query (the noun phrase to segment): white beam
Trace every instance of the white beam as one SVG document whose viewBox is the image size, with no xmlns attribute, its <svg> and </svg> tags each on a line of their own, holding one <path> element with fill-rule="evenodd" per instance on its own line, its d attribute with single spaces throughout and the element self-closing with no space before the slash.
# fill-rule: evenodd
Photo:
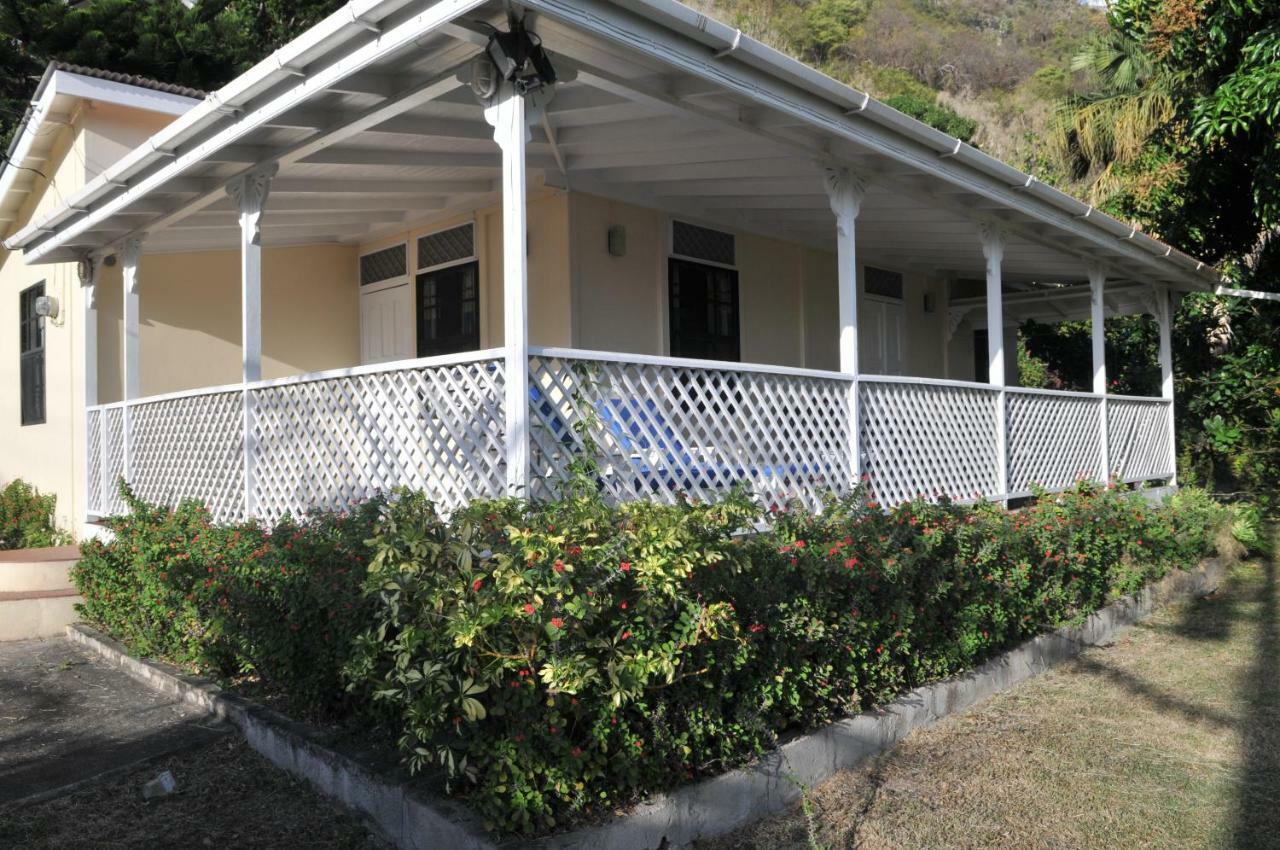
<svg viewBox="0 0 1280 850">
<path fill-rule="evenodd" d="M 502 150 L 502 191 L 505 381 L 505 449 L 507 465 L 506 493 L 512 496 L 527 496 L 530 470 L 529 397 L 529 357 L 527 267 L 526 145 L 530 136 L 529 125 L 536 117 L 537 109 L 528 109 L 525 97 L 505 83 L 495 103 L 484 111 L 486 119 L 494 128 L 494 139 Z"/>
<path fill-rule="evenodd" d="M 1105 292 L 1106 272 L 1101 266 L 1091 265 L 1088 270 L 1090 286 L 1090 308 L 1093 378 L 1093 392 L 1104 396 L 1100 403 L 1099 431 L 1100 465 L 1100 480 L 1104 485 L 1110 481 L 1111 471 L 1109 456 L 1106 401 L 1105 396 L 1107 389 L 1107 371 L 1105 361 L 1105 324 L 1106 302 Z"/>
<path fill-rule="evenodd" d="M 442 209 L 447 206 L 447 198 L 439 195 L 407 196 L 381 196 L 365 194 L 345 194 L 330 196 L 306 195 L 282 195 L 273 185 L 271 209 L 274 216 L 279 213 L 328 213 L 346 211 L 426 211 Z M 220 201 L 181 221 L 176 227 L 190 220 L 205 217 L 212 212 L 225 212 L 235 210 L 230 201 Z M 293 221 L 295 216 L 285 215 L 285 220 Z"/>
<path fill-rule="evenodd" d="M 131 402 L 140 396 L 140 349 L 139 326 L 140 315 L 139 296 L 141 246 L 142 238 L 135 237 L 125 241 L 121 249 L 123 310 L 122 383 L 122 396 L 124 400 L 122 446 L 124 479 L 132 482 L 132 453 Z"/>
<path fill-rule="evenodd" d="M 1008 444 L 1007 411 L 1003 311 L 1003 297 L 1001 269 L 1006 240 L 1005 232 L 996 224 L 984 222 L 979 227 L 983 253 L 986 263 L 986 306 L 989 367 L 988 376 L 989 384 L 1000 389 L 996 402 L 997 473 L 1001 497 L 1008 493 Z"/>
<path fill-rule="evenodd" d="M 858 352 L 857 265 L 855 224 L 866 192 L 866 180 L 846 168 L 832 168 L 827 171 L 826 185 L 831 209 L 835 217 L 837 238 L 838 276 L 838 314 L 840 370 L 852 376 L 847 400 L 850 432 L 850 455 L 852 483 L 857 485 L 861 474 L 860 427 L 857 377 L 859 373 Z"/>
<path fill-rule="evenodd" d="M 1172 471 L 1169 482 L 1172 486 L 1177 484 L 1176 468 L 1177 460 L 1176 436 L 1174 410 L 1174 379 L 1171 343 L 1172 321 L 1172 312 L 1169 289 L 1161 286 L 1152 286 L 1159 329 L 1159 360 L 1161 371 L 1161 396 L 1169 402 L 1167 422 L 1170 453 L 1169 464 Z"/>
<path fill-rule="evenodd" d="M 496 191 L 498 182 L 490 179 L 397 180 L 295 178 L 279 177 L 273 181 L 273 197 L 290 194 L 310 195 L 339 194 L 354 194 L 364 196 L 387 195 L 476 194 L 486 194 Z"/>
</svg>

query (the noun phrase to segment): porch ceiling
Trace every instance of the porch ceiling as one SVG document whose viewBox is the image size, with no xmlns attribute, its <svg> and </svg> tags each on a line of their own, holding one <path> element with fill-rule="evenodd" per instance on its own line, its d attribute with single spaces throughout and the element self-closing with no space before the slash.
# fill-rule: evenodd
<svg viewBox="0 0 1280 850">
<path fill-rule="evenodd" d="M 855 168 L 871 180 L 857 225 L 859 259 L 893 268 L 982 277 L 984 265 L 976 220 L 997 220 L 1009 231 L 1003 267 L 1008 282 L 1082 282 L 1089 261 L 1105 264 L 1113 281 L 1162 282 L 1181 289 L 1208 287 L 1213 282 L 1141 243 L 1141 239 L 1094 235 L 1092 223 L 1048 221 L 1034 181 L 1002 188 L 1005 195 L 1024 189 L 1027 203 L 1010 201 L 969 181 L 951 181 L 909 163 L 912 157 L 948 164 L 947 154 L 902 137 L 895 145 L 860 142 L 827 130 L 742 84 L 751 75 L 726 72 L 714 81 L 655 54 L 652 41 L 618 42 L 647 32 L 638 17 L 611 36 L 572 17 L 604 2 L 618 16 L 630 8 L 603 0 L 580 0 L 569 7 L 539 0 L 529 3 L 526 24 L 542 38 L 563 80 L 528 147 L 529 169 L 535 181 L 662 209 L 695 221 L 834 248 L 835 223 L 823 187 L 824 167 L 835 162 Z M 293 59 L 278 80 L 267 76 L 245 106 L 227 107 L 221 120 L 187 138 L 157 134 L 151 147 L 49 218 L 12 238 L 41 262 L 112 252 L 128 236 L 145 233 L 148 253 L 235 248 L 239 223 L 224 188 L 230 178 L 261 162 L 280 162 L 263 221 L 264 245 L 362 241 L 431 215 L 462 211 L 496 201 L 501 154 L 461 73 L 488 36 L 479 22 L 502 24 L 505 15 L 498 3 L 454 4 L 461 12 L 448 23 L 384 51 L 348 75 L 325 74 L 362 40 L 376 46 L 426 13 L 420 3 L 392 0 L 375 36 L 367 20 L 354 20 Z M 253 123 L 261 102 L 289 105 Z M 186 167 L 164 171 L 176 159 Z"/>
</svg>

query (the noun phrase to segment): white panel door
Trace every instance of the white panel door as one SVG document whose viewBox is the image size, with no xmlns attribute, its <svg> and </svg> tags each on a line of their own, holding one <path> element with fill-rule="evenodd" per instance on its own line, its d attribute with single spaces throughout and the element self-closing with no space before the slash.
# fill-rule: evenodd
<svg viewBox="0 0 1280 850">
<path fill-rule="evenodd" d="M 862 336 L 860 347 L 862 356 L 861 371 L 868 374 L 889 375 L 901 375 L 903 371 L 903 308 L 901 302 L 867 297 L 860 306 L 862 313 L 859 330 Z"/>
<path fill-rule="evenodd" d="M 414 312 L 412 288 L 409 282 L 375 291 L 365 291 L 361 293 L 361 338 L 362 362 L 366 364 L 386 362 L 411 358 L 416 355 Z"/>
</svg>

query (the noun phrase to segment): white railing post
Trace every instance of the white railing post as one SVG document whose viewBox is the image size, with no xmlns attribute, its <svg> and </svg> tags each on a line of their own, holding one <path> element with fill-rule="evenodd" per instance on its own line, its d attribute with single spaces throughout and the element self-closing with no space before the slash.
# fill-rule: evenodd
<svg viewBox="0 0 1280 850">
<path fill-rule="evenodd" d="M 122 411 L 122 475 L 127 482 L 133 481 L 132 456 L 131 402 L 140 396 L 140 349 L 139 326 L 140 319 L 139 286 L 140 280 L 139 267 L 141 255 L 142 236 L 126 239 L 121 248 L 123 313 L 122 382 L 122 399 L 124 403 Z"/>
<path fill-rule="evenodd" d="M 984 222 L 979 225 L 983 254 L 986 261 L 986 295 L 989 368 L 988 381 L 991 386 L 998 388 L 996 425 L 998 476 L 1002 499 L 1006 501 L 1009 490 L 1008 426 L 1003 314 L 1002 263 L 1006 237 L 1003 229 L 994 223 Z"/>
<path fill-rule="evenodd" d="M 1105 486 L 1110 480 L 1111 470 L 1109 452 L 1107 401 L 1106 397 L 1108 380 L 1105 359 L 1105 310 L 1104 291 L 1106 275 L 1102 267 L 1094 265 L 1089 267 L 1093 377 L 1093 392 L 1102 396 L 1099 403 L 1099 446 L 1100 482 Z"/>
<path fill-rule="evenodd" d="M 227 191 L 237 207 L 240 229 L 242 301 L 243 458 L 245 519 L 251 518 L 257 514 L 256 491 L 256 441 L 254 437 L 253 395 L 248 386 L 262 379 L 261 310 L 261 277 L 262 271 L 261 220 L 272 178 L 278 169 L 278 164 L 270 163 L 238 177 L 227 186 Z"/>
<path fill-rule="evenodd" d="M 1166 400 L 1169 447 L 1169 485 L 1177 485 L 1176 469 L 1177 457 L 1176 437 L 1174 413 L 1174 382 L 1171 341 L 1172 308 L 1168 288 L 1153 286 L 1152 294 L 1155 302 L 1156 316 L 1159 328 L 1159 361 L 1161 369 L 1161 397 Z"/>
<path fill-rule="evenodd" d="M 95 502 L 101 507 L 101 474 L 102 458 L 98 455 L 99 493 L 91 498 L 89 491 L 90 471 L 92 462 L 89 447 L 89 409 L 98 404 L 98 342 L 97 279 L 99 266 L 97 260 L 90 260 L 89 275 L 83 284 L 83 310 L 82 314 L 84 355 L 83 363 L 84 375 L 84 415 L 83 424 L 85 437 L 84 500 L 86 522 L 90 513 L 89 506 Z M 101 414 L 99 414 L 99 445 L 101 445 Z"/>
<path fill-rule="evenodd" d="M 526 145 L 530 138 L 530 125 L 539 119 L 543 107 L 553 94 L 553 89 L 545 88 L 535 93 L 521 94 L 512 83 L 504 82 L 491 105 L 485 109 L 485 119 L 494 129 L 493 137 L 502 151 L 502 190 L 505 386 L 504 398 L 505 420 L 506 491 L 508 495 L 527 495 L 530 476 L 530 402 L 527 270 Z"/>
<path fill-rule="evenodd" d="M 838 303 L 840 371 L 852 375 L 848 395 L 848 411 L 850 434 L 851 487 L 858 484 L 862 470 L 862 457 L 860 435 L 857 286 L 856 221 L 866 190 L 866 179 L 847 168 L 831 167 L 826 170 L 825 186 L 836 221 L 838 264 Z"/>
</svg>

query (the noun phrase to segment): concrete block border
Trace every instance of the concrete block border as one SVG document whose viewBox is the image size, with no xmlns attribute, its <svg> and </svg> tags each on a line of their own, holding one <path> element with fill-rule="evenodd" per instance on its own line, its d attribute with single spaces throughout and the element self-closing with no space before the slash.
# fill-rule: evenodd
<svg viewBox="0 0 1280 850">
<path fill-rule="evenodd" d="M 551 850 L 668 850 L 689 847 L 693 841 L 729 832 L 786 809 L 799 799 L 801 791 L 890 748 L 915 729 L 925 728 L 1076 656 L 1087 647 L 1108 643 L 1119 633 L 1168 603 L 1205 595 L 1217 588 L 1225 571 L 1220 561 L 1210 558 L 1191 570 L 1179 571 L 1089 616 L 1081 626 L 1066 627 L 1038 636 L 963 675 L 915 689 L 882 708 L 845 719 L 795 739 L 751 765 L 653 797 L 625 813 L 574 830 L 530 840 L 510 840 L 495 844 L 463 806 L 409 789 L 396 776 L 325 747 L 315 731 L 276 712 L 226 692 L 206 680 L 185 675 L 169 665 L 133 658 L 119 643 L 81 624 L 66 627 L 68 639 L 101 655 L 147 685 L 201 707 L 239 727 L 252 747 L 274 764 L 307 781 L 323 793 L 364 814 L 392 842 L 403 850 L 504 850 L 521 847 Z"/>
</svg>

